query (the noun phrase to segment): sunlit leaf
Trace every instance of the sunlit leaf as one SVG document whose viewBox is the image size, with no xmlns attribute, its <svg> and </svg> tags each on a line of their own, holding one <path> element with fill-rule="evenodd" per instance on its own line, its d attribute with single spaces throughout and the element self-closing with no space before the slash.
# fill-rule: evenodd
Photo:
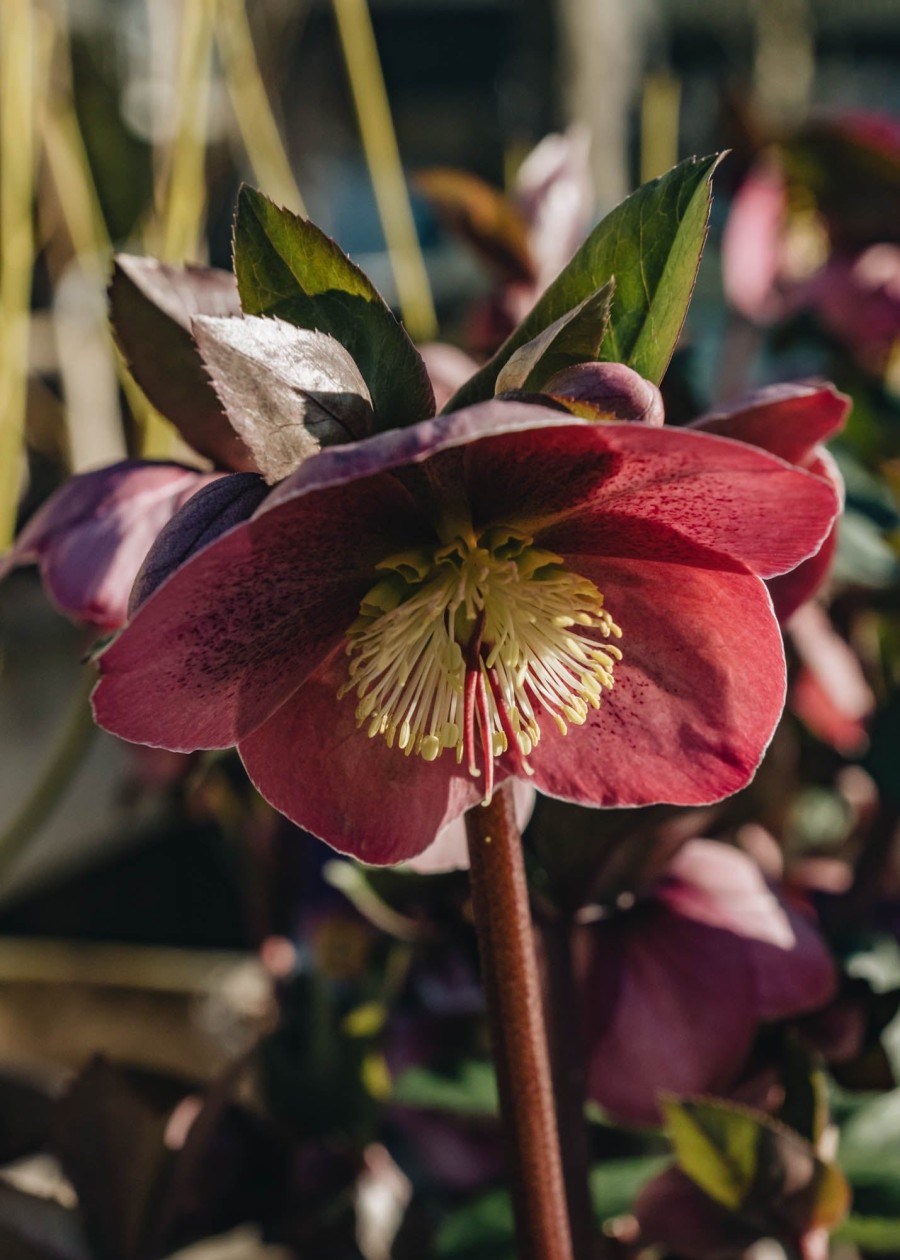
<svg viewBox="0 0 900 1260">
<path fill-rule="evenodd" d="M 235 278 L 230 272 L 209 268 L 167 265 L 151 258 L 118 255 L 109 291 L 110 311 L 114 334 L 131 372 L 153 406 L 172 422 L 192 448 L 224 467 L 252 472 L 255 466 L 251 455 L 226 420 L 221 402 L 211 384 L 191 333 L 191 322 L 198 315 L 225 317 L 241 314 Z"/>
<path fill-rule="evenodd" d="M 567 368 L 596 360 L 609 322 L 615 283 L 612 279 L 512 354 L 498 375 L 495 388 L 498 394 L 508 390 L 538 390 L 555 374 Z"/>
<path fill-rule="evenodd" d="M 293 325 L 330 334 L 348 350 L 367 383 L 380 429 L 402 427 L 434 414 L 433 395 L 423 360 L 404 330 L 364 273 L 316 225 L 279 207 L 259 193 L 245 186 L 239 195 L 234 244 L 235 267 L 243 310 L 249 315 L 276 316 Z"/>
<path fill-rule="evenodd" d="M 270 484 L 287 477 L 306 458 L 325 445 L 347 442 L 373 433 L 374 419 L 366 385 L 349 352 L 334 337 L 277 320 L 248 316 L 242 319 L 197 318 L 193 325 L 193 333 L 209 376 L 235 430 L 253 454 L 260 471 Z"/>
<path fill-rule="evenodd" d="M 625 363 L 651 381 L 660 381 L 681 330 L 694 285 L 707 230 L 710 201 L 710 178 L 719 158 L 711 157 L 685 161 L 664 176 L 642 187 L 599 223 L 534 308 L 486 366 L 459 390 L 443 410 L 450 411 L 492 396 L 499 373 L 513 353 L 615 276 L 616 290 L 599 358 Z"/>
</svg>

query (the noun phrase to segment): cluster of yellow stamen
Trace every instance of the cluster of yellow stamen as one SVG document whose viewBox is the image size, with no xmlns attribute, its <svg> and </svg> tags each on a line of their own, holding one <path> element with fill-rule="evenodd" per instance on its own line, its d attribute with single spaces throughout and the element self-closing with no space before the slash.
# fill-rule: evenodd
<svg viewBox="0 0 900 1260">
<path fill-rule="evenodd" d="M 563 734 L 599 706 L 603 691 L 612 687 L 614 663 L 622 657 L 617 646 L 597 640 L 622 637 L 594 583 L 566 569 L 559 555 L 533 547 L 531 538 L 511 529 L 494 527 L 477 538 L 459 538 L 448 545 L 391 555 L 377 567 L 386 574 L 363 599 L 359 617 L 348 632 L 349 677 L 339 693 L 357 692 L 357 724 L 405 752 L 432 761 L 451 748 L 460 763 L 465 755 L 472 775 L 479 773 L 475 752 L 476 728 L 483 753 L 486 795 L 491 791 L 493 760 L 511 750 L 527 773 L 527 757 L 540 738 L 539 717 L 548 714 Z"/>
</svg>

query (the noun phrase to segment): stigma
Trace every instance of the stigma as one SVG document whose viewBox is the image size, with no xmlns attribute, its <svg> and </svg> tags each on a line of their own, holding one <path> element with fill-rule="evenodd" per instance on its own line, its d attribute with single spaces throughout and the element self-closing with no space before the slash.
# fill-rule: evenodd
<svg viewBox="0 0 900 1260">
<path fill-rule="evenodd" d="M 430 761 L 451 754 L 475 777 L 484 776 L 484 800 L 492 796 L 495 760 L 508 754 L 517 773 L 531 774 L 528 757 L 541 739 L 541 722 L 552 722 L 564 736 L 571 725 L 581 725 L 613 684 L 613 670 L 622 653 L 610 640 L 621 638 L 621 631 L 605 607 L 602 594 L 592 582 L 568 569 L 557 554 L 535 547 L 530 537 L 507 527 L 493 527 L 480 535 L 389 556 L 376 567 L 385 574 L 362 600 L 359 616 L 347 632 L 348 677 L 338 695 L 357 694 L 357 725 L 404 753 Z"/>
</svg>

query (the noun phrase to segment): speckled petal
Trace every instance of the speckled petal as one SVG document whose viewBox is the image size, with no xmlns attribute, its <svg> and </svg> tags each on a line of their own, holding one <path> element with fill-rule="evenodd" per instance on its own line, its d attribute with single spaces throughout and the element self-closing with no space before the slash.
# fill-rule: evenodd
<svg viewBox="0 0 900 1260">
<path fill-rule="evenodd" d="M 763 578 L 787 571 L 816 550 L 830 527 L 840 504 L 831 486 L 751 446 L 713 435 L 624 423 L 558 425 L 522 431 L 513 438 L 487 437 L 465 451 L 468 491 L 476 524 L 494 520 L 521 526 L 552 551 L 580 550 L 601 554 L 633 554 L 630 531 L 645 521 L 668 526 L 688 539 L 736 558 Z"/>
<path fill-rule="evenodd" d="M 333 847 L 369 864 L 393 864 L 413 858 L 428 848 L 446 825 L 479 801 L 482 789 L 448 751 L 433 763 L 389 748 L 383 738 L 371 738 L 356 726 L 354 695 L 337 700 L 337 691 L 346 677 L 346 657 L 340 649 L 266 722 L 237 746 L 248 773 L 260 793 L 280 812 Z"/>
<path fill-rule="evenodd" d="M 536 788 L 550 795 L 599 806 L 645 805 L 663 802 L 685 805 L 708 803 L 740 790 L 752 777 L 782 712 L 785 690 L 783 643 L 764 584 L 738 565 L 695 550 L 693 557 L 682 540 L 679 563 L 670 540 L 660 531 L 659 547 L 669 546 L 669 562 L 648 559 L 624 560 L 584 555 L 566 556 L 567 566 L 596 583 L 614 620 L 622 628 L 622 661 L 615 665 L 615 681 L 598 710 L 590 710 L 586 723 L 562 736 L 549 719 L 541 722 L 541 740 L 530 757 Z"/>
<path fill-rule="evenodd" d="M 320 493 L 297 496 L 231 529 L 176 570 L 139 609 L 123 633 L 100 658 L 101 680 L 93 696 L 98 724 L 127 739 L 182 751 L 230 746 L 249 734 L 295 691 L 343 637 L 375 575 L 374 563 L 422 534 L 423 524 L 400 484 L 392 478 L 370 478 L 358 483 L 333 486 Z"/>
</svg>

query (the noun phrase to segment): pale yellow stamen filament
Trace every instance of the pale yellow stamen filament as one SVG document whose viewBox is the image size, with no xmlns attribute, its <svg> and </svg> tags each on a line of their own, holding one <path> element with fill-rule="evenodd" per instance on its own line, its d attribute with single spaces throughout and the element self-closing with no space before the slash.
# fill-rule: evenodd
<svg viewBox="0 0 900 1260">
<path fill-rule="evenodd" d="M 516 738 L 515 756 L 525 759 L 541 739 L 540 716 L 546 714 L 564 735 L 570 724 L 582 724 L 613 683 L 614 664 L 622 655 L 608 640 L 622 635 L 603 604 L 603 596 L 589 580 L 567 570 L 558 556 L 533 547 L 530 539 L 510 529 L 493 529 L 477 540 L 459 540 L 447 546 L 389 557 L 379 566 L 387 575 L 364 599 L 358 620 L 348 631 L 349 678 L 338 694 L 357 693 L 357 724 L 409 755 L 415 753 L 430 761 L 453 748 L 459 763 L 466 754 L 474 764 L 474 748 L 465 742 L 477 726 L 485 758 L 498 757 L 509 750 L 509 737 Z M 465 700 L 467 669 L 482 672 L 485 692 L 476 723 Z"/>
</svg>

